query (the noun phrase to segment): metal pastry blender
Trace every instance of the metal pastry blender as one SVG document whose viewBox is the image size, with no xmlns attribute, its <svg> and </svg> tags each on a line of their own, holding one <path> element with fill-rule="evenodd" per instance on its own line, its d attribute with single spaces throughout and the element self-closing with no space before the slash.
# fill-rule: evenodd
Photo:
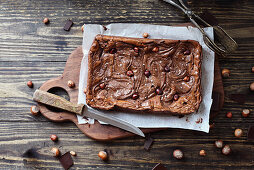
<svg viewBox="0 0 254 170">
<path fill-rule="evenodd" d="M 36 90 L 33 95 L 33 100 L 38 102 L 44 104 L 63 110 L 80 115 L 99 120 L 109 124 L 120 128 L 138 135 L 145 137 L 144 133 L 137 127 L 115 117 L 110 116 L 103 113 L 95 110 L 91 110 L 83 104 L 76 104 L 72 103 L 61 97 L 47 92 L 46 91 Z"/>
<path fill-rule="evenodd" d="M 226 54 L 234 52 L 237 48 L 238 46 L 236 42 L 219 26 L 212 26 L 197 15 L 190 9 L 187 7 L 185 5 L 182 0 L 179 0 L 179 1 L 181 5 L 178 4 L 172 0 L 163 0 L 168 3 L 182 10 L 187 16 L 190 20 L 201 32 L 202 33 L 205 44 L 212 50 L 215 52 L 224 56 Z M 220 43 L 224 48 L 221 48 L 209 37 L 195 20 L 196 19 L 198 19 L 200 21 L 205 25 L 209 27 L 213 27 L 214 29 L 215 35 Z"/>
</svg>

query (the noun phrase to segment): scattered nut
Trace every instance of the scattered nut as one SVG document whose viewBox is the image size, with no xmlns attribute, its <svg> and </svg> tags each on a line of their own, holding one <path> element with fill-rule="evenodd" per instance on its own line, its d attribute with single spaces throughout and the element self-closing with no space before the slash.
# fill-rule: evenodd
<svg viewBox="0 0 254 170">
<path fill-rule="evenodd" d="M 57 157 L 60 156 L 60 152 L 58 148 L 53 147 L 51 150 L 51 151 L 53 155 L 53 156 Z"/>
<path fill-rule="evenodd" d="M 235 129 L 234 135 L 239 138 L 240 137 L 242 136 L 243 132 L 241 129 Z"/>
<path fill-rule="evenodd" d="M 105 89 L 106 85 L 105 83 L 102 83 L 99 85 L 100 89 Z"/>
<path fill-rule="evenodd" d="M 183 157 L 183 152 L 181 150 L 177 149 L 175 151 L 174 149 L 173 156 L 177 159 L 182 159 Z"/>
<path fill-rule="evenodd" d="M 84 24 L 81 28 L 81 31 L 84 32 Z"/>
<path fill-rule="evenodd" d="M 163 94 L 163 90 L 161 88 L 157 88 L 156 91 L 157 96 L 158 95 L 162 95 Z"/>
<path fill-rule="evenodd" d="M 232 118 L 232 112 L 227 112 L 226 117 L 228 118 Z"/>
<path fill-rule="evenodd" d="M 139 94 L 136 92 L 132 95 L 132 99 L 135 100 L 139 98 Z"/>
<path fill-rule="evenodd" d="M 28 81 L 27 84 L 27 85 L 29 88 L 33 88 L 33 84 L 32 81 Z"/>
<path fill-rule="evenodd" d="M 222 140 L 219 140 L 215 141 L 215 146 L 218 148 L 222 148 L 223 146 L 223 141 Z"/>
<path fill-rule="evenodd" d="M 146 38 L 150 35 L 149 34 L 145 32 L 144 34 L 143 32 L 143 37 Z"/>
<path fill-rule="evenodd" d="M 34 115 L 38 115 L 40 111 L 38 106 L 31 106 L 30 110 L 33 116 Z"/>
<path fill-rule="evenodd" d="M 134 74 L 133 71 L 129 70 L 127 72 L 127 76 L 131 77 L 135 75 Z"/>
<path fill-rule="evenodd" d="M 76 156 L 76 152 L 72 151 L 70 151 L 70 153 L 72 156 Z"/>
<path fill-rule="evenodd" d="M 243 109 L 242 114 L 243 117 L 248 117 L 250 113 L 250 110 L 248 109 Z"/>
<path fill-rule="evenodd" d="M 49 19 L 48 18 L 44 18 L 43 22 L 44 24 L 48 24 L 49 23 Z"/>
<path fill-rule="evenodd" d="M 106 161 L 108 158 L 107 152 L 104 151 L 100 151 L 98 154 L 99 157 L 104 161 Z"/>
<path fill-rule="evenodd" d="M 229 145 L 225 145 L 222 149 L 222 154 L 227 155 L 229 155 L 231 153 L 231 149 Z"/>
<path fill-rule="evenodd" d="M 249 88 L 250 88 L 251 91 L 254 91 L 254 82 L 252 83 L 251 83 Z"/>
<path fill-rule="evenodd" d="M 75 83 L 71 80 L 70 79 L 67 83 L 68 87 L 72 88 L 75 87 Z"/>
<path fill-rule="evenodd" d="M 205 150 L 200 150 L 199 155 L 202 156 L 206 156 L 206 154 Z"/>
<path fill-rule="evenodd" d="M 222 75 L 225 79 L 226 78 L 230 76 L 230 70 L 228 69 L 223 69 L 222 71 Z"/>
<path fill-rule="evenodd" d="M 54 134 L 50 136 L 50 139 L 55 142 L 59 139 L 58 138 L 56 134 L 55 136 Z"/>
<path fill-rule="evenodd" d="M 254 71 L 254 65 L 251 70 L 253 73 Z"/>
</svg>

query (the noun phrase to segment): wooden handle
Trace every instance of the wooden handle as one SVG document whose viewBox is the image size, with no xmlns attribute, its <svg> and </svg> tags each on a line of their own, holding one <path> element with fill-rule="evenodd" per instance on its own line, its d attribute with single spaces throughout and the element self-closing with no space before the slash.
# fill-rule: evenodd
<svg viewBox="0 0 254 170">
<path fill-rule="evenodd" d="M 237 49 L 238 45 L 237 44 L 223 29 L 219 26 L 213 26 L 215 34 L 216 35 L 215 38 L 217 38 L 218 42 L 219 40 L 221 44 L 226 48 L 227 52 L 233 52 Z"/>
<path fill-rule="evenodd" d="M 34 92 L 33 99 L 33 100 L 38 102 L 41 103 L 57 108 L 74 113 L 81 115 L 82 115 L 83 106 L 85 105 L 81 104 L 76 104 L 72 103 L 61 97 L 53 94 L 51 93 L 46 92 L 46 91 L 37 90 Z"/>
</svg>

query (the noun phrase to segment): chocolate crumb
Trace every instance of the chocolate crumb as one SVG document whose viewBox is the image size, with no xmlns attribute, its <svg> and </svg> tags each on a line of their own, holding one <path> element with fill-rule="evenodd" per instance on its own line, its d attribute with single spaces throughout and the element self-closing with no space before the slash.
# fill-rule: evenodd
<svg viewBox="0 0 254 170">
<path fill-rule="evenodd" d="M 163 165 L 160 163 L 159 163 L 151 170 L 167 170 L 167 168 Z"/>
<path fill-rule="evenodd" d="M 70 152 L 67 152 L 59 158 L 59 160 L 65 170 L 68 170 L 73 164 L 73 162 Z"/>
<path fill-rule="evenodd" d="M 144 149 L 148 151 L 153 143 L 153 137 L 152 139 L 150 134 L 149 134 L 146 139 L 144 146 Z"/>
<path fill-rule="evenodd" d="M 70 20 L 67 20 L 67 21 L 63 29 L 66 31 L 69 31 L 73 24 L 74 23 Z"/>
<path fill-rule="evenodd" d="M 254 126 L 250 126 L 248 130 L 247 139 L 250 140 L 254 140 Z"/>
</svg>

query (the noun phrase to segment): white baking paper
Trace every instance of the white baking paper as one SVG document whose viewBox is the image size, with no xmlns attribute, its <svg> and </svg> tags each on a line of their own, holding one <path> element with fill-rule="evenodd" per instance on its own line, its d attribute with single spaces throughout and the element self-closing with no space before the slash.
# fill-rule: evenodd
<svg viewBox="0 0 254 170">
<path fill-rule="evenodd" d="M 94 24 L 84 24 L 83 45 L 83 52 L 84 56 L 81 65 L 80 75 L 79 90 L 78 103 L 86 104 L 85 101 L 84 87 L 86 87 L 87 76 L 87 58 L 89 50 L 94 39 L 97 34 L 142 38 L 142 34 L 145 32 L 149 33 L 149 38 L 154 39 L 164 39 L 185 40 L 189 39 L 199 41 L 203 49 L 202 76 L 201 80 L 202 92 L 202 96 L 203 98 L 198 112 L 180 118 L 176 116 L 152 114 L 143 114 L 112 111 L 105 113 L 111 115 L 130 123 L 137 127 L 146 128 L 179 128 L 188 129 L 206 132 L 209 133 L 209 117 L 212 100 L 211 100 L 214 77 L 214 52 L 209 49 L 205 44 L 202 38 L 201 32 L 197 28 L 189 27 L 177 27 L 156 25 L 142 24 L 124 24 L 121 23 L 117 24 L 112 24 L 105 26 L 109 29 L 104 30 L 103 26 Z M 86 119 L 81 116 L 77 115 L 79 124 L 89 123 L 93 124 L 94 123 L 93 119 Z M 213 27 L 205 28 L 205 32 L 213 39 Z M 105 110 L 100 112 L 106 112 Z"/>
</svg>

